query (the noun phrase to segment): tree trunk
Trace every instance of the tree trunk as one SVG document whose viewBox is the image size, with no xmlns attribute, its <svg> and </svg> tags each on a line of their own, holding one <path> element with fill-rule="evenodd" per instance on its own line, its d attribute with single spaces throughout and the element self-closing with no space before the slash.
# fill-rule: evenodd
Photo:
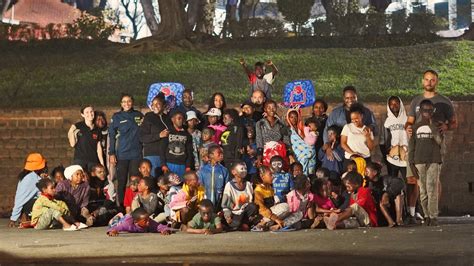
<svg viewBox="0 0 474 266">
<path fill-rule="evenodd" d="M 179 41 L 185 39 L 187 36 L 188 31 L 188 27 L 184 5 L 183 0 L 158 0 L 161 19 L 158 30 L 156 34 L 158 39 L 170 41 Z"/>
<path fill-rule="evenodd" d="M 143 10 L 146 22 L 148 27 L 153 35 L 157 35 L 159 26 L 158 27 L 157 17 L 155 13 L 153 5 L 152 0 L 140 0 Z M 160 7 L 161 9 L 161 4 Z"/>
<path fill-rule="evenodd" d="M 376 10 L 376 11 L 381 13 L 385 12 L 385 11 L 391 2 L 390 0 L 370 0 L 369 2 L 371 6 L 373 6 Z"/>
</svg>

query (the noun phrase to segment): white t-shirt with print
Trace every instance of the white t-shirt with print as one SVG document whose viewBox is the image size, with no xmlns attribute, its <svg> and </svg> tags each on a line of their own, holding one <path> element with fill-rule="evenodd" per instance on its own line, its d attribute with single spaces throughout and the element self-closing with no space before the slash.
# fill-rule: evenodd
<svg viewBox="0 0 474 266">
<path fill-rule="evenodd" d="M 371 157 L 370 151 L 366 143 L 366 138 L 364 134 L 365 125 L 360 128 L 357 127 L 352 123 L 344 125 L 341 135 L 347 137 L 347 144 L 351 149 L 353 151 L 361 154 L 365 158 Z M 351 154 L 345 151 L 345 158 L 350 159 Z M 371 130 L 371 138 L 373 141 L 374 137 L 373 132 Z"/>
</svg>

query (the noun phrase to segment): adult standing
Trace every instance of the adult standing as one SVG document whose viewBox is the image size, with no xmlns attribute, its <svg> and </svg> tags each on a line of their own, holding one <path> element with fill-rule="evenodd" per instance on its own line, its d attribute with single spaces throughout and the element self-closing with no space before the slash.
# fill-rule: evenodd
<svg viewBox="0 0 474 266">
<path fill-rule="evenodd" d="M 347 124 L 351 123 L 350 110 L 352 105 L 358 102 L 357 92 L 355 87 L 351 86 L 348 86 L 343 89 L 343 104 L 333 109 L 327 120 L 323 135 L 324 144 L 321 150 L 325 151 L 327 158 L 331 161 L 335 160 L 334 159 L 333 151 L 328 139 L 328 128 L 334 125 L 343 128 Z M 362 114 L 363 118 L 362 123 L 370 129 L 374 136 L 378 134 L 378 130 L 373 112 L 366 107 L 362 105 Z"/>
<path fill-rule="evenodd" d="M 412 101 L 408 113 L 408 118 L 405 127 L 409 137 L 412 137 L 412 128 L 415 123 L 421 121 L 421 115 L 419 109 L 420 104 L 423 100 L 428 99 L 433 103 L 435 110 L 433 114 L 433 122 L 438 125 L 438 129 L 443 137 L 441 144 L 441 152 L 442 158 L 446 151 L 444 135 L 447 131 L 456 129 L 458 125 L 454 107 L 450 99 L 438 93 L 437 88 L 439 81 L 438 73 L 433 70 L 426 70 L 423 74 L 422 84 L 423 88 L 423 94 L 416 96 Z M 414 222 L 415 207 L 419 192 L 418 187 L 412 178 L 414 175 L 412 172 L 410 166 L 407 169 L 407 176 L 409 185 L 408 187 L 408 202 L 411 222 Z M 438 182 L 439 186 L 439 194 L 441 194 L 441 182 Z"/>
<path fill-rule="evenodd" d="M 170 122 L 168 117 L 169 116 L 163 113 L 165 108 L 165 98 L 160 94 L 152 100 L 151 110 L 153 111 L 147 113 L 144 117 L 143 123 L 140 126 L 140 140 L 143 145 L 144 158 L 149 160 L 151 163 L 151 173 L 154 178 L 158 177 L 157 169 L 159 169 L 161 165 L 160 153 L 160 149 L 164 149 L 162 140 L 168 137 L 169 133 Z M 156 178 L 153 182 L 156 183 Z"/>
<path fill-rule="evenodd" d="M 100 142 L 101 138 L 101 133 L 94 123 L 94 117 L 95 115 L 93 106 L 88 105 L 81 109 L 81 114 L 83 121 L 73 124 L 68 131 L 68 137 L 70 146 L 74 148 L 74 155 L 73 164 L 79 165 L 88 172 L 96 165 L 99 163 L 104 164 L 102 147 Z"/>
<path fill-rule="evenodd" d="M 132 175 L 138 175 L 139 162 L 142 156 L 142 146 L 139 139 L 139 127 L 143 120 L 143 115 L 141 112 L 134 110 L 133 105 L 134 101 L 132 96 L 129 94 L 123 94 L 121 97 L 121 111 L 117 112 L 112 116 L 111 123 L 109 130 L 110 143 L 109 148 L 110 161 L 111 167 L 116 166 L 116 174 L 118 183 L 117 188 L 117 196 L 118 204 L 123 205 L 124 195 L 128 177 Z"/>
</svg>

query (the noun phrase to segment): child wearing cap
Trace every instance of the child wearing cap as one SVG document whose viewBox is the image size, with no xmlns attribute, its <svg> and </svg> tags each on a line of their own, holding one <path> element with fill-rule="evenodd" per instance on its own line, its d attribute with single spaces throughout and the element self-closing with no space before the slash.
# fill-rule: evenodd
<svg viewBox="0 0 474 266">
<path fill-rule="evenodd" d="M 28 216 L 29 216 L 32 207 L 39 193 L 40 192 L 36 186 L 36 183 L 44 176 L 47 171 L 46 160 L 41 154 L 37 153 L 30 153 L 26 159 L 25 165 L 23 169 L 18 176 L 19 181 L 17 187 L 14 201 L 14 205 L 10 219 L 9 226 L 11 227 L 15 227 L 18 220 L 19 220 L 20 216 L 24 217 L 23 221 L 29 220 Z"/>
<path fill-rule="evenodd" d="M 192 166 L 194 166 L 193 146 L 192 137 L 183 127 L 184 119 L 184 114 L 176 110 L 171 116 L 172 126 L 169 131 L 168 137 L 164 139 L 164 146 L 166 148 L 160 150 L 161 166 L 164 173 L 173 172 L 182 177 L 184 173 L 190 171 Z"/>
<path fill-rule="evenodd" d="M 186 114 L 187 129 L 188 133 L 192 136 L 193 145 L 194 165 L 193 167 L 195 171 L 199 170 L 200 165 L 199 148 L 201 145 L 201 139 L 202 135 L 201 131 L 197 128 L 200 123 L 200 120 L 199 120 L 195 111 L 188 111 Z"/>
<path fill-rule="evenodd" d="M 212 139 L 214 143 L 219 144 L 221 143 L 220 139 L 222 134 L 226 129 L 227 127 L 220 122 L 222 114 L 221 110 L 217 108 L 212 108 L 204 115 L 208 117 L 207 118 L 208 126 L 206 127 L 212 128 L 215 132 Z"/>
<path fill-rule="evenodd" d="M 84 172 L 81 166 L 77 165 L 72 165 L 67 167 L 64 172 L 66 179 L 57 184 L 56 190 L 57 192 L 57 196 L 56 198 L 65 202 L 71 212 L 71 215 L 76 219 L 80 221 L 86 221 L 87 226 L 91 226 L 94 222 L 95 218 L 90 214 L 87 208 L 89 201 L 90 191 L 90 187 L 87 181 L 84 181 Z"/>
</svg>

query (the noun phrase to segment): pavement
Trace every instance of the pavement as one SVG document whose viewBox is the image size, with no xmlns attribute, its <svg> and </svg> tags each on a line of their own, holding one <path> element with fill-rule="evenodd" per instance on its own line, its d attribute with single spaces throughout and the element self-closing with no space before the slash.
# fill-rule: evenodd
<svg viewBox="0 0 474 266">
<path fill-rule="evenodd" d="M 474 265 L 474 220 L 470 218 L 440 219 L 441 226 L 427 227 L 421 226 L 389 228 L 365 228 L 332 231 L 321 229 L 279 233 L 234 232 L 207 236 L 178 233 L 168 236 L 156 234 L 122 234 L 117 237 L 106 237 L 106 227 L 90 228 L 75 232 L 65 232 L 61 230 L 43 230 L 7 228 L 8 219 L 0 219 L 0 265 L 26 264 L 35 265 L 108 264 L 117 263 L 186 265 L 195 264 L 246 264 L 271 265 L 329 264 L 333 263 L 353 265 L 470 265 Z"/>
</svg>

